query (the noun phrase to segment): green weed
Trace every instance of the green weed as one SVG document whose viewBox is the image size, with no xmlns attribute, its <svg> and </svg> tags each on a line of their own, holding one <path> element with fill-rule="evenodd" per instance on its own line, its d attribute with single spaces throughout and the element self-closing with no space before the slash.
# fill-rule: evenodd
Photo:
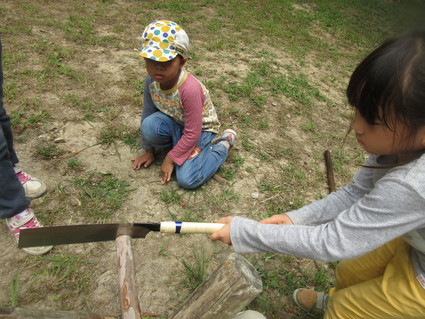
<svg viewBox="0 0 425 319">
<path fill-rule="evenodd" d="M 118 179 L 111 174 L 93 173 L 85 177 L 76 178 L 67 182 L 62 189 L 59 189 L 59 193 L 67 196 L 68 199 L 76 198 L 79 204 L 78 209 L 74 209 L 87 218 L 93 221 L 108 219 L 114 211 L 118 210 L 129 197 L 129 193 L 134 189 L 129 188 L 129 182 Z"/>
<path fill-rule="evenodd" d="M 123 134 L 122 139 L 122 140 L 124 144 L 129 146 L 130 148 L 134 150 L 140 148 L 140 133 L 138 129 L 137 131 L 126 133 Z"/>
<path fill-rule="evenodd" d="M 227 167 L 228 166 L 224 166 L 219 168 L 219 174 L 227 180 L 233 180 L 235 178 L 236 170 L 235 168 Z"/>
<path fill-rule="evenodd" d="M 180 194 L 179 189 L 168 190 L 170 191 L 165 190 L 161 191 L 160 196 L 160 198 L 163 202 L 168 203 L 178 203 L 182 197 L 182 194 Z"/>
<path fill-rule="evenodd" d="M 167 247 L 170 240 L 171 239 L 167 239 L 161 246 L 159 251 L 159 255 L 164 256 L 168 256 L 169 252 L 168 248 Z"/>
<path fill-rule="evenodd" d="M 76 158 L 73 157 L 68 159 L 67 164 L 70 169 L 75 169 L 79 168 L 81 164 L 80 163 L 77 158 Z"/>
<path fill-rule="evenodd" d="M 13 308 L 17 307 L 19 303 L 18 304 L 18 299 L 19 281 L 19 277 L 16 273 L 11 280 L 10 283 L 10 307 Z"/>
<path fill-rule="evenodd" d="M 98 107 L 95 104 L 93 100 L 86 98 L 82 98 L 76 95 L 77 94 L 70 93 L 72 94 L 67 94 L 63 99 L 65 103 L 69 104 L 70 108 L 76 109 L 81 112 L 81 117 L 80 117 L 82 120 L 91 121 L 95 120 L 97 114 L 99 114 L 102 110 Z"/>
<path fill-rule="evenodd" d="M 116 128 L 117 127 L 107 126 L 100 132 L 99 141 L 102 144 L 110 145 L 117 141 L 117 140 L 121 139 L 123 133 Z"/>
<path fill-rule="evenodd" d="M 183 284 L 193 290 L 197 288 L 206 278 L 206 274 L 208 267 L 208 260 L 206 256 L 204 250 L 202 250 L 201 254 L 195 249 L 192 250 L 194 258 L 193 263 L 189 263 L 185 260 L 181 260 L 186 272 L 185 278 L 182 281 Z"/>
<path fill-rule="evenodd" d="M 64 152 L 56 145 L 54 144 L 48 144 L 46 145 L 39 145 L 35 150 L 34 154 L 42 159 L 46 160 L 50 160 L 59 156 Z"/>
</svg>

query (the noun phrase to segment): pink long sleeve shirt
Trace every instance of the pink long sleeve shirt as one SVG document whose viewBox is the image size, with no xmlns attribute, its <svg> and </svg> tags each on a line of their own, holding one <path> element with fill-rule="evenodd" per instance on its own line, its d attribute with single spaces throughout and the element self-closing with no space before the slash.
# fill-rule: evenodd
<svg viewBox="0 0 425 319">
<path fill-rule="evenodd" d="M 149 86 L 149 92 L 156 109 L 173 118 L 176 122 L 184 127 L 183 134 L 180 140 L 168 154 L 168 155 L 176 164 L 181 166 L 189 157 L 194 150 L 200 137 L 202 131 L 210 131 L 217 134 L 220 126 L 215 109 L 210 97 L 209 92 L 203 84 L 193 76 L 184 70 L 182 70 L 177 85 L 171 89 L 166 91 L 161 90 L 159 82 L 153 81 Z M 147 116 L 144 109 L 142 120 Z"/>
</svg>

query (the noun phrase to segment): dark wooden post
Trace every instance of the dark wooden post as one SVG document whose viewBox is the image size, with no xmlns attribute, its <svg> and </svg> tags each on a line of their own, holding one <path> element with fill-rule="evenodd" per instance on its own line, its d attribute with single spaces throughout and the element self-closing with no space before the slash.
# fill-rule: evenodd
<svg viewBox="0 0 425 319">
<path fill-rule="evenodd" d="M 328 182 L 329 192 L 330 193 L 334 192 L 336 189 L 334 177 L 332 160 L 330 151 L 328 150 L 327 149 L 324 153 L 325 162 L 327 179 Z"/>
<path fill-rule="evenodd" d="M 174 319 L 231 319 L 254 299 L 262 290 L 262 282 L 258 273 L 255 269 L 245 258 L 233 252 L 228 258 L 218 269 L 192 293 L 171 318 Z"/>
</svg>

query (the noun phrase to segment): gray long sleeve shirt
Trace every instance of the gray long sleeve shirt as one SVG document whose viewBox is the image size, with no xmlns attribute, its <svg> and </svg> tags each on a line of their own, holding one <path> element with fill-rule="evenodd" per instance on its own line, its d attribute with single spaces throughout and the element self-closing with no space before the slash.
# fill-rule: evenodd
<svg viewBox="0 0 425 319">
<path fill-rule="evenodd" d="M 295 225 L 271 225 L 263 224 L 241 217 L 235 217 L 231 224 L 231 240 L 237 253 L 251 253 L 271 251 L 301 257 L 325 261 L 336 261 L 358 257 L 398 237 L 402 236 L 412 247 L 412 263 L 418 280 L 425 289 L 425 154 L 421 157 L 407 164 L 391 168 L 375 168 L 384 164 L 385 157 L 370 156 L 365 165 L 354 177 L 352 183 L 320 200 L 296 210 L 287 213 Z"/>
</svg>

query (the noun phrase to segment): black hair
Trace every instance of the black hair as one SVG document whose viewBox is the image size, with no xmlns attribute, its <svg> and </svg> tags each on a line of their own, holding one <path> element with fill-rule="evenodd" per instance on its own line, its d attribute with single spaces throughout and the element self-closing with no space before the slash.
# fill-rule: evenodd
<svg viewBox="0 0 425 319">
<path fill-rule="evenodd" d="M 361 115 L 371 126 L 379 122 L 393 131 L 395 123 L 402 122 L 408 130 L 407 137 L 412 141 L 421 126 L 425 126 L 425 30 L 416 30 L 386 41 L 365 58 L 357 67 L 351 76 L 346 93 L 350 105 L 357 109 Z"/>
</svg>

